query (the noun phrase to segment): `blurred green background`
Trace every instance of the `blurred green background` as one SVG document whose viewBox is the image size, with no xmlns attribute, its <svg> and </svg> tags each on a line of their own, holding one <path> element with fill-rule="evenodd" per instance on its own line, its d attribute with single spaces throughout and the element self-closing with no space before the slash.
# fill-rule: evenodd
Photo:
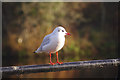
<svg viewBox="0 0 120 80">
<path fill-rule="evenodd" d="M 117 31 L 118 25 L 117 27 L 118 13 L 118 3 L 112 3 L 103 2 L 99 3 L 95 2 L 90 2 L 86 3 L 82 2 L 50 2 L 52 3 L 46 2 L 35 2 L 29 3 L 31 2 L 16 3 L 18 2 L 10 3 L 12 2 L 6 2 L 2 3 L 2 39 L 2 66 L 26 65 L 43 64 L 48 64 L 49 62 L 49 56 L 47 53 L 35 54 L 31 52 L 33 52 L 39 47 L 45 35 L 51 33 L 54 29 L 56 27 L 59 25 L 63 25 L 63 26 L 66 30 L 68 32 L 72 34 L 71 36 L 66 36 L 66 40 L 65 45 L 62 50 L 59 51 L 59 60 L 65 62 L 71 62 L 87 60 L 107 59 L 114 58 L 118 58 L 117 47 L 118 29 Z M 76 73 L 80 78 L 81 71 L 75 72 L 77 71 L 62 71 L 60 72 L 40 73 L 24 75 L 20 76 L 21 77 L 72 77 L 76 77 Z M 56 55 L 54 54 L 53 53 L 52 58 L 53 62 L 56 62 Z M 100 75 L 100 73 L 96 74 L 97 69 L 91 73 L 95 75 Z M 87 70 L 83 72 L 87 72 L 89 76 L 90 76 L 88 72 L 91 72 Z M 112 70 L 111 73 L 109 72 L 107 73 L 111 74 L 114 72 Z M 71 74 L 65 75 L 65 74 L 69 72 Z M 86 75 L 82 76 L 82 77 L 87 76 Z M 102 73 L 101 74 L 104 76 Z M 16 76 L 11 76 L 14 77 Z"/>
</svg>

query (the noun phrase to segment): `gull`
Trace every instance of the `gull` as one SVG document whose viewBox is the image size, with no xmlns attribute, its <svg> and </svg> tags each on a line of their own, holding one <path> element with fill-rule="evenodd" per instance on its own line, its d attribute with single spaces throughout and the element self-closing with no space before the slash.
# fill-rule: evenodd
<svg viewBox="0 0 120 80">
<path fill-rule="evenodd" d="M 56 53 L 57 61 L 56 63 L 61 64 L 64 62 L 59 62 L 58 57 L 58 51 L 62 49 L 65 43 L 65 35 L 70 35 L 70 33 L 67 33 L 65 29 L 61 26 L 59 26 L 55 28 L 52 33 L 49 34 L 45 36 L 40 46 L 34 53 L 40 53 L 44 52 L 49 53 L 50 59 L 50 63 L 48 63 L 52 65 L 56 64 L 52 62 L 51 59 L 51 53 Z"/>
</svg>

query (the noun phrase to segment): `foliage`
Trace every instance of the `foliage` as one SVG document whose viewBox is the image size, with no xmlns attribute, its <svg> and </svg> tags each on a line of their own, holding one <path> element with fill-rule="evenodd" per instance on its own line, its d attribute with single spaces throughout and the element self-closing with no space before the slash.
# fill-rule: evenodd
<svg viewBox="0 0 120 80">
<path fill-rule="evenodd" d="M 46 2 L 46 3 L 42 2 L 38 3 L 34 2 L 33 3 L 29 3 L 25 2 L 27 3 L 3 3 L 3 10 L 2 12 L 3 16 L 2 20 L 3 24 L 3 55 L 6 56 L 7 52 L 4 51 L 9 49 L 13 50 L 9 53 L 14 55 L 14 50 L 16 54 L 16 50 L 19 53 L 17 53 L 20 59 L 21 60 L 23 56 L 27 56 L 32 57 L 33 55 L 33 51 L 37 49 L 40 45 L 44 36 L 47 34 L 51 33 L 53 29 L 59 25 L 63 25 L 66 29 L 66 30 L 72 34 L 70 37 L 66 36 L 66 43 L 64 47 L 60 52 L 60 53 L 64 53 L 60 56 L 67 56 L 63 58 L 63 59 L 67 61 L 71 60 L 72 61 L 78 60 L 83 59 L 81 60 L 88 59 L 94 59 L 109 58 L 113 58 L 117 57 L 117 53 L 116 51 L 117 45 L 116 43 L 118 31 L 117 33 L 117 26 L 116 22 L 115 22 L 118 16 L 117 15 L 117 3 L 75 3 L 77 2 L 71 3 L 50 3 Z"/>
</svg>

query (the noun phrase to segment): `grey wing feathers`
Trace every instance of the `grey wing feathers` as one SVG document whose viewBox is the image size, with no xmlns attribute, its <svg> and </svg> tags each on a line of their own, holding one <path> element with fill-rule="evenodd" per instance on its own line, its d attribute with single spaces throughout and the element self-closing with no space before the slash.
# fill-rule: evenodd
<svg viewBox="0 0 120 80">
<path fill-rule="evenodd" d="M 42 47 L 50 42 L 49 36 L 50 37 L 48 34 L 47 36 L 45 36 L 41 44 L 40 49 L 42 52 Z"/>
</svg>

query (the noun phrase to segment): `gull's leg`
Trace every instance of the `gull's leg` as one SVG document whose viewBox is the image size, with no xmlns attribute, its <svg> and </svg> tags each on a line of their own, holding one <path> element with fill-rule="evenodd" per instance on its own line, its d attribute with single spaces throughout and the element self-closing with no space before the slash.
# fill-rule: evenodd
<svg viewBox="0 0 120 80">
<path fill-rule="evenodd" d="M 50 55 L 50 63 L 49 64 L 53 65 L 56 64 L 51 61 L 51 53 L 49 53 Z"/>
<path fill-rule="evenodd" d="M 56 52 L 57 59 L 57 63 L 60 64 L 64 63 L 63 62 L 59 62 L 58 57 L 58 52 Z"/>
</svg>

